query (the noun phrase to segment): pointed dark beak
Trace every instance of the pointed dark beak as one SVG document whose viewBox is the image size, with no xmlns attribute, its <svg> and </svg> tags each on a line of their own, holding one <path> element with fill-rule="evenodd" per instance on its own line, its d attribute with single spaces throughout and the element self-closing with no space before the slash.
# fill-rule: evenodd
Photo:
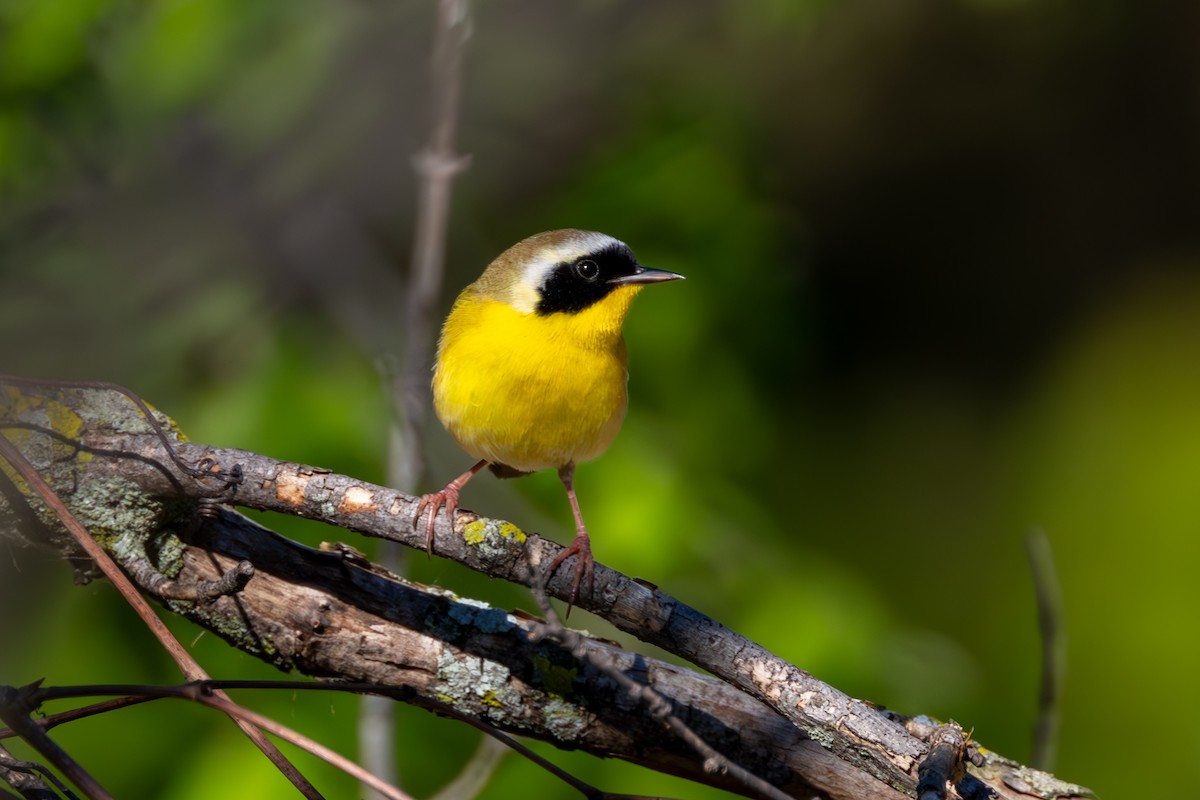
<svg viewBox="0 0 1200 800">
<path fill-rule="evenodd" d="M 639 265 L 635 273 L 616 277 L 609 280 L 609 284 L 622 285 L 640 285 L 684 279 L 683 275 L 663 270 L 643 267 Z"/>
</svg>

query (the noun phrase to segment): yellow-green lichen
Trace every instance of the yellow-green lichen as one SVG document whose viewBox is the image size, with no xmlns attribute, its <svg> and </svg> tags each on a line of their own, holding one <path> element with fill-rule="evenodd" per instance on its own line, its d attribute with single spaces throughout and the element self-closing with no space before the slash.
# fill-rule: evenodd
<svg viewBox="0 0 1200 800">
<path fill-rule="evenodd" d="M 10 464 L 7 460 L 0 460 L 0 474 L 6 479 L 11 482 L 17 492 L 23 497 L 29 498 L 33 497 L 34 493 L 31 488 L 21 475 Z M 43 507 L 45 506 L 38 501 L 39 506 Z M 13 439 L 18 438 L 13 435 Z"/>
<path fill-rule="evenodd" d="M 466 544 L 476 549 L 480 557 L 486 561 L 498 563 L 509 562 L 518 557 L 520 553 L 519 548 L 526 542 L 526 535 L 518 527 L 507 521 L 484 518 L 479 518 L 466 524 L 463 529 L 464 540 Z"/>
<path fill-rule="evenodd" d="M 17 418 L 23 417 L 32 409 L 40 408 L 45 401 L 43 396 L 30 394 L 13 385 L 5 385 L 3 394 L 4 404 L 0 409 L 6 417 Z"/>
<path fill-rule="evenodd" d="M 186 443 L 190 441 L 186 434 L 181 430 L 177 422 L 172 418 L 160 411 L 157 407 L 150 403 L 146 403 L 148 408 L 169 438 L 182 443 Z"/>
<path fill-rule="evenodd" d="M 464 525 L 463 537 L 466 543 L 473 546 L 481 545 L 489 538 L 489 534 L 512 540 L 519 544 L 523 544 L 527 538 L 525 533 L 516 525 L 508 521 L 485 518 L 480 518 Z"/>
<path fill-rule="evenodd" d="M 43 396 L 24 392 L 14 386 L 6 386 L 0 407 L 0 417 L 10 420 L 19 420 L 32 425 L 39 429 L 51 431 L 69 442 L 78 438 L 85 428 L 85 422 L 72 408 L 59 401 Z M 12 428 L 7 435 L 19 449 L 26 450 L 30 440 L 44 438 L 45 434 L 38 430 L 26 428 Z M 61 448 L 68 448 L 72 446 L 55 440 L 54 444 Z"/>
<path fill-rule="evenodd" d="M 84 429 L 85 425 L 84 421 L 74 410 L 60 402 L 52 400 L 46 403 L 44 413 L 51 429 L 65 437 L 71 440 L 77 439 Z"/>
<path fill-rule="evenodd" d="M 514 539 L 519 544 L 525 543 L 527 537 L 525 533 L 518 527 L 510 522 L 505 521 L 500 524 L 499 532 L 501 536 Z"/>
<path fill-rule="evenodd" d="M 483 519 L 478 519 L 467 524 L 464 528 L 463 536 L 466 543 L 472 546 L 477 546 L 483 542 L 486 534 L 487 520 Z"/>
<path fill-rule="evenodd" d="M 16 387 L 8 386 L 0 397 L 0 418 L 25 423 L 25 427 L 14 426 L 5 434 L 30 463 L 53 485 L 59 480 L 65 488 L 73 484 L 73 460 L 81 453 L 75 443 L 86 429 L 86 422 L 72 407 L 52 398 L 24 393 Z M 22 481 L 20 490 L 26 496 L 30 496 Z"/>
</svg>

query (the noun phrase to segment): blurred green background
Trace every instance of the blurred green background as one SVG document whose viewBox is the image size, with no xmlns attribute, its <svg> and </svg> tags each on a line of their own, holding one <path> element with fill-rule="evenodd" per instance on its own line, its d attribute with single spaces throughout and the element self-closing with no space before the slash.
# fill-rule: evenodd
<svg viewBox="0 0 1200 800">
<path fill-rule="evenodd" d="M 1029 758 L 1040 654 L 1024 535 L 1037 525 L 1050 536 L 1063 586 L 1069 641 L 1058 773 L 1107 797 L 1185 796 L 1194 780 L 1171 764 L 1200 759 L 1200 631 L 1200 163 L 1200 5 L 1188 0 L 850 0 L 507 1 L 474 3 L 458 146 L 473 159 L 456 186 L 442 309 L 504 247 L 538 230 L 568 226 L 604 230 L 630 243 L 644 264 L 686 273 L 688 281 L 643 292 L 628 321 L 632 409 L 614 448 L 576 477 L 599 560 L 657 584 L 849 693 L 898 709 L 960 720 L 984 745 L 1021 760 Z M 191 437 L 384 481 L 389 415 L 379 367 L 398 352 L 416 190 L 411 161 L 423 138 L 434 0 L 5 0 L 0 5 L 0 371 L 122 382 L 174 417 Z M 71 587 L 68 567 L 4 543 L 0 563 L 0 683 L 174 682 L 178 675 L 107 583 Z M 119 797 L 295 796 L 227 722 L 199 708 L 151 704 L 58 729 L 55 735 Z M 402 709 L 399 756 L 408 790 L 426 796 L 457 771 L 476 738 L 460 726 Z M 463 504 L 567 541 L 570 513 L 553 473 L 508 483 L 480 478 Z M 354 753 L 354 699 L 277 693 L 241 697 L 345 753 Z M 609 790 L 711 798 L 724 795 L 625 766 L 544 748 L 556 762 Z M 414 558 L 412 576 L 506 606 L 532 606 L 527 596 L 434 559 Z M 215 677 L 272 677 L 275 673 L 194 628 L 172 623 Z M 509 757 L 485 797 L 574 795 L 535 768 Z M 470 462 L 434 423 L 425 491 L 441 485 Z M 330 529 L 255 513 L 255 517 L 309 543 L 332 538 L 373 546 Z M 355 796 L 352 783 L 299 756 L 297 761 L 330 796 Z M 584 613 L 574 623 L 608 632 Z"/>
</svg>

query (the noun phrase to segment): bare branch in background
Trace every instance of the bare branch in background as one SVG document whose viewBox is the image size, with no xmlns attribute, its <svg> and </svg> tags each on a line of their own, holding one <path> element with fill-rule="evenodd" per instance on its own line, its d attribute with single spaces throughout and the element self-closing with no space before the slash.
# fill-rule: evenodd
<svg viewBox="0 0 1200 800">
<path fill-rule="evenodd" d="M 389 483 L 409 491 L 416 490 L 424 466 L 419 439 L 429 406 L 429 372 L 437 322 L 434 314 L 442 287 L 453 178 L 465 168 L 469 159 L 456 154 L 454 145 L 462 77 L 463 50 L 470 29 L 467 0 L 438 0 L 430 83 L 431 111 L 429 137 L 424 149 L 413 159 L 418 178 L 418 197 L 410 275 L 406 299 L 403 349 L 399 373 L 392 377 L 398 429 L 390 459 Z"/>
<path fill-rule="evenodd" d="M 1038 615 L 1038 625 L 1042 648 L 1041 681 L 1038 702 L 1038 714 L 1034 729 L 1031 763 L 1038 769 L 1049 770 L 1055 765 L 1060 717 L 1061 688 L 1064 680 L 1066 647 L 1061 589 L 1050 542 L 1044 531 L 1036 528 L 1026 536 L 1026 545 L 1036 596 Z"/>
<path fill-rule="evenodd" d="M 433 315 L 442 287 L 453 178 L 466 166 L 467 159 L 456 155 L 454 143 L 461 92 L 463 53 L 469 32 L 469 10 L 467 0 L 438 0 L 429 78 L 430 116 L 427 143 L 414 159 L 418 190 L 411 263 L 406 290 L 402 353 L 398 366 L 390 377 L 393 418 L 389 431 L 388 484 L 414 492 L 422 481 L 425 459 L 421 435 L 429 406 L 429 365 L 437 321 Z M 397 782 L 394 703 L 369 695 L 362 700 L 358 730 L 360 757 L 369 770 Z M 403 549 L 393 543 L 381 542 L 376 557 L 387 569 L 402 573 Z"/>
<path fill-rule="evenodd" d="M 471 800 L 476 797 L 486 788 L 496 768 L 509 749 L 503 743 L 494 737 L 485 735 L 481 739 L 475 751 L 456 777 L 440 789 L 430 800 Z"/>
</svg>

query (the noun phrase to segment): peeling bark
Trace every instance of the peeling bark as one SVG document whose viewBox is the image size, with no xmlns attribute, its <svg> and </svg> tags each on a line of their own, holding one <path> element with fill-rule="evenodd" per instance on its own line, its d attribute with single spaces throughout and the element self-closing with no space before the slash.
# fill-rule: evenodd
<svg viewBox="0 0 1200 800">
<path fill-rule="evenodd" d="M 7 420 L 5 432 L 45 476 L 108 552 L 147 590 L 164 586 L 158 575 L 183 588 L 217 580 L 246 560 L 255 573 L 242 590 L 208 603 L 165 598 L 164 606 L 214 631 L 234 645 L 279 667 L 320 678 L 372 682 L 411 690 L 413 701 L 482 719 L 502 730 L 632 762 L 744 793 L 725 776 L 708 773 L 698 758 L 592 665 L 610 662 L 666 697 L 687 725 L 732 760 L 796 797 L 893 798 L 915 794 L 918 767 L 930 749 L 918 726 L 849 697 L 656 588 L 596 564 L 594 595 L 578 604 L 643 640 L 680 656 L 716 676 L 711 678 L 591 639 L 592 658 L 582 661 L 541 635 L 541 623 L 397 578 L 347 552 L 322 552 L 294 544 L 218 503 L 284 512 L 424 550 L 424 530 L 411 524 L 417 498 L 320 469 L 278 461 L 255 453 L 183 443 L 169 418 L 158 417 L 184 466 L 199 467 L 200 479 L 169 459 L 163 444 L 127 397 L 100 389 L 30 391 L 0 385 L 0 419 Z M 493 577 L 529 585 L 560 546 L 507 523 L 462 511 L 455 526 L 438 516 L 433 551 Z M 67 557 L 77 556 L 57 525 L 0 462 L 12 484 L 0 492 L 0 535 L 47 543 Z M 1087 791 L 987 753 L 973 772 L 1003 798 L 1089 796 Z M 569 570 L 550 580 L 547 592 L 562 599 L 570 589 Z"/>
</svg>

